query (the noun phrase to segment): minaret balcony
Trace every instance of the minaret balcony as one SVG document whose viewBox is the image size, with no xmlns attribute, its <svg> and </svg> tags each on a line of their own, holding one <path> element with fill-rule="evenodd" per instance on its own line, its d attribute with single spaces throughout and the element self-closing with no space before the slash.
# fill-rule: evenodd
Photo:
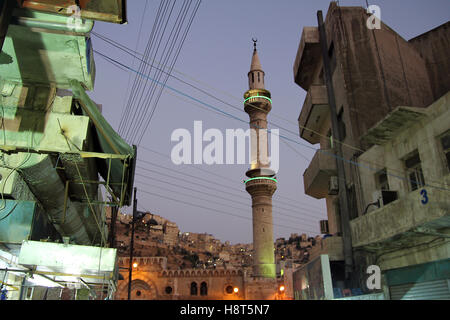
<svg viewBox="0 0 450 320">
<path fill-rule="evenodd" d="M 253 106 L 257 108 L 261 108 L 264 109 L 260 111 L 270 112 L 272 103 L 271 96 L 270 92 L 264 89 L 252 89 L 247 91 L 244 95 L 244 100 L 245 110 L 247 111 L 251 110 Z"/>
<path fill-rule="evenodd" d="M 320 142 L 320 136 L 314 132 L 320 131 L 329 115 L 328 95 L 326 86 L 320 85 L 311 85 L 307 94 L 298 120 L 299 126 L 299 133 L 301 138 L 313 144 L 316 144 Z"/>
<path fill-rule="evenodd" d="M 336 166 L 336 158 L 332 156 L 334 150 L 328 149 L 319 149 L 316 153 L 310 163 L 309 167 L 305 171 L 303 175 L 305 193 L 314 198 L 319 199 L 325 198 L 328 194 L 328 187 L 329 181 L 331 176 L 335 176 L 337 171 Z"/>
<path fill-rule="evenodd" d="M 275 178 L 263 177 L 255 177 L 257 178 L 252 178 L 245 181 L 246 187 L 247 192 L 248 192 L 252 195 L 259 193 L 268 193 L 271 195 L 276 191 L 277 187 L 277 182 Z"/>
</svg>

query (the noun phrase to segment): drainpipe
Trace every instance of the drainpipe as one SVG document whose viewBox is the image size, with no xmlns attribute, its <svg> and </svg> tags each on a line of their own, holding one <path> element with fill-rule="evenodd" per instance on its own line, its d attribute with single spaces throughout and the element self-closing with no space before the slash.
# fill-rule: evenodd
<svg viewBox="0 0 450 320">
<path fill-rule="evenodd" d="M 82 23 L 68 23 L 69 20 L 67 20 L 67 23 L 63 23 L 51 21 L 44 21 L 33 18 L 23 17 L 12 17 L 11 23 L 29 28 L 39 28 L 51 30 L 68 32 L 83 33 L 89 33 L 93 28 L 94 24 L 94 20 L 82 20 Z"/>
<path fill-rule="evenodd" d="M 351 289 L 355 278 L 351 235 L 349 215 L 350 208 L 349 203 L 349 195 L 348 193 L 343 158 L 343 154 L 340 143 L 337 143 L 334 148 L 337 155 L 337 165 L 339 189 L 339 205 L 341 217 L 341 224 L 343 241 L 345 268 L 345 275 L 347 286 Z M 328 44 L 325 26 L 323 19 L 322 11 L 317 12 L 319 34 L 324 68 L 324 73 L 330 110 L 333 137 L 338 141 L 342 141 L 340 134 L 337 114 L 335 97 L 330 64 L 328 53 Z"/>
</svg>

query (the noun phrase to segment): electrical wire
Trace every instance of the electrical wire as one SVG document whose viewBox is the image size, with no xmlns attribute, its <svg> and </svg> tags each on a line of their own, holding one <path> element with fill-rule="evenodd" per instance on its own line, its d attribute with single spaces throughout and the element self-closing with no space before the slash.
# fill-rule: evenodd
<svg viewBox="0 0 450 320">
<path fill-rule="evenodd" d="M 179 188 L 207 195 L 228 201 L 230 201 L 230 198 L 221 197 L 216 194 L 212 194 L 204 191 L 196 190 L 195 189 L 168 182 L 169 181 L 160 180 L 154 177 L 149 177 L 138 173 L 135 175 L 142 177 L 146 179 L 151 179 L 152 182 L 156 181 L 165 184 Z M 280 207 L 274 206 L 279 215 L 290 217 L 296 219 L 303 221 L 312 221 L 316 224 L 321 218 L 314 216 L 314 218 L 294 216 L 287 214 L 279 212 Z M 235 204 L 240 204 L 248 208 L 250 203 L 246 203 L 234 200 L 232 202 Z M 160 186 L 149 184 L 148 183 L 140 182 L 144 185 L 157 188 L 161 188 Z M 297 208 L 294 210 L 287 210 L 290 212 L 294 212 L 299 209 Z M 243 198 L 246 200 L 251 200 L 247 198 Z M 174 192 L 174 189 L 169 191 Z M 297 211 L 301 213 L 303 211 Z M 210 187 L 205 187 L 208 188 Z"/>
<path fill-rule="evenodd" d="M 361 152 L 365 152 L 365 150 L 350 145 L 337 140 L 332 140 L 335 142 L 352 149 Z M 300 125 L 298 125 L 299 127 L 312 132 L 322 137 L 324 137 L 328 138 L 327 136 L 320 133 L 316 131 Z M 372 161 L 363 161 L 366 163 L 372 165 L 381 167 L 376 171 L 379 171 L 380 169 L 385 167 L 385 165 L 383 164 L 376 163 Z M 214 97 L 203 90 L 192 85 L 176 77 L 173 77 L 176 79 L 195 88 L 200 91 L 210 96 Z M 277 125 L 281 129 L 294 135 L 297 136 L 297 133 Z M 238 110 L 244 112 L 244 111 L 223 101 L 223 100 L 217 98 L 216 100 L 220 101 L 228 105 L 229 105 Z M 402 174 L 403 174 L 403 171 L 398 169 L 388 168 L 391 171 L 398 172 Z M 442 184 L 438 181 L 427 179 L 428 181 L 437 183 L 438 184 Z M 212 110 L 208 110 L 212 111 L 217 113 L 217 111 Z M 287 121 L 289 121 L 289 120 L 279 117 Z M 316 149 L 312 148 L 315 150 L 322 150 L 320 149 Z M 257 108 L 259 107 L 255 106 L 253 107 Z"/>
<path fill-rule="evenodd" d="M 200 5 L 201 1 L 198 1 L 197 7 L 195 9 L 192 15 L 184 34 L 182 37 L 182 40 L 179 46 L 176 54 L 172 62 L 169 73 L 166 78 L 164 84 L 163 88 L 164 88 L 173 69 L 176 62 L 177 61 L 184 43 L 193 21 L 196 14 Z M 139 145 L 140 144 L 144 135 L 148 129 L 150 123 L 152 119 L 157 106 L 158 106 L 159 101 L 163 91 L 161 90 L 159 94 L 155 103 L 155 107 L 153 109 L 149 119 L 145 122 L 145 127 L 140 137 L 137 141 Z"/>
<path fill-rule="evenodd" d="M 233 179 L 229 178 L 229 177 L 218 174 L 219 173 L 209 171 L 201 168 L 197 166 L 189 166 L 189 168 L 201 171 L 201 172 L 209 174 L 224 180 L 232 182 L 233 184 L 240 183 Z M 281 195 L 277 194 L 276 192 L 275 197 L 283 198 L 284 199 L 289 200 L 289 202 L 285 202 L 286 205 L 296 206 L 295 203 L 299 206 L 305 205 L 305 204 L 295 199 Z M 171 160 L 171 157 L 153 149 L 151 149 L 142 145 L 137 146 L 141 149 L 151 152 L 160 156 L 168 159 Z M 313 208 L 321 211 L 324 209 L 308 204 L 308 208 Z M 289 203 L 293 203 L 292 205 Z"/>
<path fill-rule="evenodd" d="M 240 204 L 244 207 L 237 207 L 229 204 L 229 199 L 221 197 L 209 193 L 196 191 L 193 192 L 198 192 L 202 194 L 207 195 L 210 197 L 221 198 L 228 202 L 225 204 L 214 201 L 209 198 L 207 199 L 195 196 L 191 194 L 183 193 L 169 188 L 165 188 L 160 186 L 152 185 L 138 181 L 137 183 L 148 186 L 156 188 L 159 190 L 167 191 L 173 194 L 185 196 L 192 199 L 196 199 L 216 204 L 220 206 L 224 206 L 228 208 L 232 208 L 241 211 L 248 211 L 249 205 L 241 202 L 233 201 L 233 204 Z M 299 220 L 295 220 L 284 217 L 285 215 L 282 214 L 273 209 L 272 214 L 277 215 L 283 216 L 282 218 L 278 217 L 276 218 L 279 219 L 284 220 L 288 222 L 299 223 Z M 314 225 L 308 224 L 307 225 L 314 228 L 317 224 Z M 304 222 L 302 218 L 301 224 L 305 224 L 305 220 Z M 297 216 L 293 218 L 298 218 Z"/>
<path fill-rule="evenodd" d="M 153 47 L 153 42 L 155 37 L 155 33 L 159 33 L 159 27 L 162 20 L 160 20 L 161 12 L 164 16 L 170 1 L 166 1 L 164 7 L 164 1 L 160 1 L 160 5 L 159 5 L 153 25 L 152 30 L 149 37 L 143 57 L 143 59 L 139 66 L 139 72 L 145 72 L 145 66 L 143 62 L 147 59 L 150 54 Z M 120 121 L 119 125 L 119 129 L 118 133 L 123 136 L 131 109 L 131 107 L 134 103 L 135 98 L 137 93 L 140 89 L 143 79 L 136 74 L 133 83 L 129 97 L 126 105 L 124 109 L 125 111 Z"/>
<path fill-rule="evenodd" d="M 169 200 L 177 202 L 195 207 L 204 209 L 214 213 L 218 213 L 235 217 L 248 220 L 253 221 L 253 219 L 249 217 L 242 216 L 227 212 L 215 209 L 209 207 L 205 207 L 200 205 L 177 199 L 176 199 L 162 195 L 150 192 L 141 190 L 142 193 L 150 195 Z M 276 224 L 274 224 L 270 222 L 262 222 L 264 223 L 271 224 L 275 226 L 286 228 L 293 230 L 298 230 L 302 231 L 307 229 L 303 229 L 296 228 L 292 226 L 287 226 Z"/>
<path fill-rule="evenodd" d="M 147 10 L 148 2 L 148 0 L 145 0 L 145 3 L 143 11 L 141 18 L 140 25 L 136 42 L 135 47 L 135 52 L 138 50 L 138 46 L 140 42 L 142 31 L 144 20 L 145 15 Z M 122 104 L 125 105 L 128 94 L 130 89 L 131 75 L 132 75 L 130 72 L 128 79 L 127 88 L 126 92 L 124 96 L 124 99 Z M 102 36 L 92 31 L 91 30 L 91 33 L 98 37 Z M 121 116 L 121 120 L 124 117 L 125 109 L 126 108 L 123 108 L 123 112 Z M 136 60 L 136 59 L 137 58 L 133 59 L 132 67 L 134 68 Z"/>
<path fill-rule="evenodd" d="M 195 179 L 214 185 L 214 187 L 219 186 L 229 189 L 228 187 L 216 181 L 213 182 L 205 179 L 182 172 L 170 169 L 162 166 L 156 165 L 157 167 L 168 170 L 172 173 L 179 174 Z M 137 166 L 137 168 L 143 170 L 151 172 L 168 177 L 175 179 L 187 182 L 192 184 L 193 183 L 186 180 L 163 173 L 159 171 L 149 169 Z M 206 186 L 205 188 L 211 189 L 220 192 L 224 193 L 229 194 L 235 197 L 239 197 L 247 200 L 247 197 L 242 196 L 243 190 L 238 191 L 240 195 L 237 195 L 227 191 L 223 191 L 212 187 Z M 276 205 L 276 207 L 289 211 L 293 211 L 291 209 Z M 317 216 L 303 212 L 306 215 L 312 216 L 313 218 L 317 218 Z M 316 212 L 319 214 L 323 214 L 323 210 L 322 212 Z M 314 211 L 308 208 L 311 212 L 315 212 Z M 196 185 L 201 185 L 200 183 Z"/>
<path fill-rule="evenodd" d="M 133 113 L 131 122 L 129 123 L 134 125 L 133 126 L 129 125 L 126 135 L 128 137 L 134 142 L 134 132 L 136 132 L 141 125 L 141 120 L 144 116 L 141 114 L 145 114 L 148 112 L 148 108 L 155 91 L 157 88 L 156 83 L 151 81 L 149 89 L 146 93 L 147 83 L 148 85 L 148 79 L 145 79 L 145 83 L 144 90 L 142 90 L 139 99 L 137 103 L 137 111 Z M 166 51 L 167 47 L 171 39 L 173 32 L 179 25 L 178 21 L 182 13 L 185 9 L 184 10 L 185 0 L 176 21 L 165 44 L 162 55 L 163 57 L 163 63 L 167 64 L 167 60 L 171 53 L 173 49 L 173 45 L 174 41 L 172 40 L 171 44 L 167 53 Z M 158 51 L 162 42 L 163 38 L 176 2 L 174 1 L 168 16 L 161 35 L 158 42 L 153 59 L 155 59 Z M 156 70 L 153 78 L 158 80 L 160 82 L 161 77 L 161 73 Z M 150 70 L 148 74 L 150 75 L 152 70 L 152 66 L 150 66 Z M 163 89 L 164 85 L 160 86 L 160 88 Z M 142 101 L 143 97 L 145 99 Z"/>
<path fill-rule="evenodd" d="M 285 136 L 278 134 L 279 137 L 286 140 L 305 147 L 330 156 L 348 163 L 354 165 L 373 171 L 378 172 L 380 168 L 374 168 L 365 164 L 367 162 L 358 162 L 342 157 L 323 149 L 317 149 L 313 147 L 299 142 L 291 139 Z M 248 121 L 244 120 L 211 105 L 187 94 L 170 86 L 165 86 L 169 89 L 181 95 L 185 96 L 206 106 L 227 115 L 231 118 L 237 120 L 241 122 L 248 123 Z M 123 66 L 133 72 L 139 72 L 107 56 L 100 53 L 100 55 L 104 57 L 114 65 L 118 64 Z M 389 172 L 388 171 L 387 175 L 406 181 L 410 181 L 412 183 L 418 183 L 402 176 L 395 175 Z M 433 185 L 428 183 L 424 186 L 443 190 L 450 191 L 450 189 Z M 149 77 L 142 74 L 140 75 L 144 77 Z M 154 81 L 160 84 L 160 83 L 153 79 L 150 80 Z M 268 133 L 272 130 L 267 129 Z"/>
<path fill-rule="evenodd" d="M 175 76 L 170 75 L 175 79 L 215 99 L 239 111 L 244 112 L 242 109 L 232 105 L 227 102 L 220 99 L 204 90 L 197 87 Z M 290 120 L 283 117 L 279 116 L 274 112 L 272 115 L 285 121 L 295 125 L 302 129 L 306 130 L 315 134 L 321 137 L 329 138 L 329 137 L 319 132 L 304 126 L 295 123 Z M 333 141 L 353 150 L 364 153 L 366 150 L 353 146 L 338 140 L 334 139 Z M 367 160 L 363 163 L 379 167 L 378 171 L 385 167 L 385 164 L 382 164 Z M 269 123 L 275 125 L 281 129 L 296 136 L 299 134 L 276 124 L 272 122 Z M 385 168 L 397 173 L 403 174 L 403 170 L 392 168 Z M 427 179 L 430 182 L 436 183 L 439 185 L 446 185 L 439 182 L 439 181 Z M 229 96 L 237 100 L 239 99 L 229 94 Z M 219 114 L 218 112 L 210 109 L 208 110 Z M 258 109 L 260 109 L 256 106 L 249 104 Z M 354 108 L 351 111 L 356 112 Z M 227 116 L 228 115 L 220 114 L 223 116 Z M 219 91 L 218 88 L 214 90 Z M 321 149 L 316 149 L 312 148 L 315 150 L 319 150 Z M 297 153 L 299 156 L 301 154 Z M 191 78 L 192 79 L 195 81 L 195 79 Z M 183 74 L 179 72 L 179 70 L 178 73 Z"/>
</svg>

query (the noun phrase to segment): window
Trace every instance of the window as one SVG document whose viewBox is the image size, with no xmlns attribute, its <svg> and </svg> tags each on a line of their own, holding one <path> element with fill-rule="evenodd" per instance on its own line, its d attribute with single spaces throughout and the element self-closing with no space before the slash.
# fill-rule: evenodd
<svg viewBox="0 0 450 320">
<path fill-rule="evenodd" d="M 202 282 L 200 288 L 200 294 L 201 296 L 205 296 L 207 295 L 208 287 L 207 289 L 207 284 L 206 282 Z"/>
<path fill-rule="evenodd" d="M 26 299 L 28 300 L 32 299 L 32 295 L 33 295 L 34 288 L 30 287 L 31 288 L 27 288 L 26 295 Z"/>
<path fill-rule="evenodd" d="M 405 164 L 407 177 L 411 191 L 417 190 L 419 188 L 425 185 L 425 183 L 421 165 L 421 161 L 419 155 L 416 150 L 416 152 L 411 156 L 410 156 L 406 159 L 405 160 Z"/>
<path fill-rule="evenodd" d="M 230 285 L 226 287 L 226 293 L 228 294 L 232 294 L 233 293 L 233 289 L 235 289 Z"/>
<path fill-rule="evenodd" d="M 258 72 L 258 82 L 262 81 L 260 79 L 260 72 Z"/>
<path fill-rule="evenodd" d="M 450 131 L 449 131 L 440 138 L 441 143 L 446 162 L 447 168 L 450 172 Z"/>
<path fill-rule="evenodd" d="M 254 83 L 254 73 L 252 71 L 252 83 Z"/>
<path fill-rule="evenodd" d="M 192 282 L 191 285 L 191 290 L 190 288 L 191 294 L 192 295 L 197 295 L 198 293 L 197 283 L 196 282 Z"/>
<path fill-rule="evenodd" d="M 171 294 L 173 290 L 171 286 L 167 286 L 165 289 L 166 294 Z"/>
</svg>

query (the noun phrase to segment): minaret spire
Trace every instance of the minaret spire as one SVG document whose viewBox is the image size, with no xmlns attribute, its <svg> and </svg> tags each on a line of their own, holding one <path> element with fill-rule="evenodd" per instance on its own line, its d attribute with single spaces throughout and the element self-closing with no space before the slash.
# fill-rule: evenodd
<svg viewBox="0 0 450 320">
<path fill-rule="evenodd" d="M 273 233 L 272 210 L 272 196 L 277 188 L 277 183 L 274 171 L 270 169 L 268 158 L 267 123 L 267 116 L 271 109 L 271 96 L 269 91 L 264 88 L 264 75 L 258 55 L 256 47 L 257 40 L 253 39 L 254 47 L 250 71 L 248 74 L 249 82 L 249 89 L 244 95 L 244 110 L 249 116 L 250 120 L 252 152 L 251 167 L 246 173 L 249 179 L 245 181 L 246 187 L 246 191 L 251 195 L 252 199 L 253 233 L 253 245 L 254 251 L 253 260 L 253 276 L 275 279 L 276 273 L 274 256 Z"/>
<path fill-rule="evenodd" d="M 252 38 L 253 43 L 254 47 L 252 59 L 249 74 L 248 72 L 249 84 L 249 88 L 252 89 L 264 89 L 264 78 L 265 74 L 262 68 L 258 54 L 257 48 L 256 47 L 257 43 L 257 39 Z"/>
</svg>

